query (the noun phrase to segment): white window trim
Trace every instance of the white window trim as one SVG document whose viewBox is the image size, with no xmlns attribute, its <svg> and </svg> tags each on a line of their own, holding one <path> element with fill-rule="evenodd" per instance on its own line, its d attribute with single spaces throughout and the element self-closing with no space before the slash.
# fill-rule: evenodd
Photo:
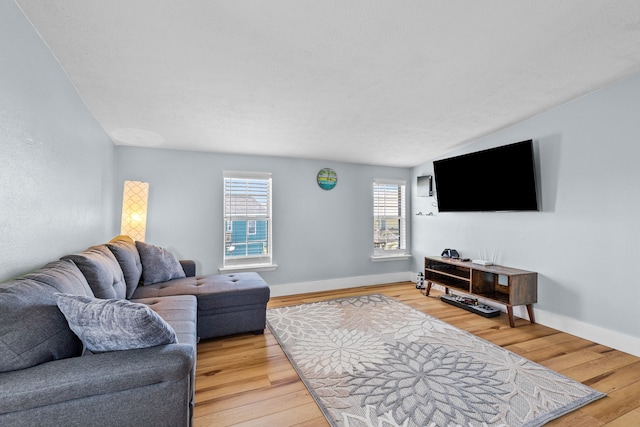
<svg viewBox="0 0 640 427">
<path fill-rule="evenodd" d="M 254 272 L 269 271 L 273 271 L 278 268 L 278 264 L 269 263 L 271 264 L 252 264 L 232 266 L 221 267 L 217 270 L 222 273 L 229 272 L 237 272 L 250 271 Z"/>
<path fill-rule="evenodd" d="M 227 264 L 226 249 L 226 242 L 223 242 L 223 265 L 218 269 L 220 272 L 241 271 L 269 271 L 277 269 L 277 265 L 273 263 L 273 258 L 272 241 L 273 237 L 272 224 L 273 220 L 272 215 L 272 193 L 273 189 L 272 174 L 268 172 L 238 171 L 223 171 L 223 178 L 222 182 L 223 188 L 223 221 L 232 221 L 231 216 L 227 217 L 226 210 L 227 201 L 226 198 L 226 179 L 245 179 L 249 180 L 254 179 L 265 180 L 269 180 L 269 199 L 267 215 L 268 221 L 267 239 L 268 241 L 268 254 L 254 257 L 257 260 L 265 259 L 265 262 L 249 262 L 245 264 L 239 263 L 236 264 L 232 263 Z M 246 257 L 247 260 L 252 257 Z M 226 231 L 226 223 L 224 227 Z"/>
<path fill-rule="evenodd" d="M 405 254 L 401 254 L 381 255 L 372 255 L 370 258 L 372 262 L 400 261 L 405 260 L 412 258 L 412 254 L 406 253 Z"/>
<path fill-rule="evenodd" d="M 377 178 L 373 180 L 372 191 L 372 199 L 374 208 L 375 210 L 375 200 L 373 200 L 375 194 L 374 190 L 376 185 L 394 185 L 403 186 L 403 198 L 404 196 L 402 214 L 399 218 L 403 219 L 403 228 L 404 233 L 400 236 L 400 240 L 404 242 L 404 249 L 378 251 L 373 247 L 373 253 L 370 258 L 372 262 L 407 260 L 412 257 L 408 247 L 408 234 L 407 211 L 407 184 L 405 180 L 389 179 L 383 179 Z M 372 223 L 376 220 L 375 215 L 372 219 Z"/>
</svg>

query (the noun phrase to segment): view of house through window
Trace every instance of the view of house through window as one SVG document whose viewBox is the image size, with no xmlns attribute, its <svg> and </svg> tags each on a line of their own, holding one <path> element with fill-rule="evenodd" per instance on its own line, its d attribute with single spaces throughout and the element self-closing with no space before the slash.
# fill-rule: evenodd
<svg viewBox="0 0 640 427">
<path fill-rule="evenodd" d="M 374 225 L 373 239 L 374 255 L 406 254 L 406 232 L 405 181 L 375 179 L 373 185 L 373 205 Z"/>
<path fill-rule="evenodd" d="M 239 172 L 224 172 L 224 212 L 225 236 L 224 267 L 266 264 L 271 264 L 272 260 L 271 205 L 271 174 L 267 173 Z"/>
</svg>

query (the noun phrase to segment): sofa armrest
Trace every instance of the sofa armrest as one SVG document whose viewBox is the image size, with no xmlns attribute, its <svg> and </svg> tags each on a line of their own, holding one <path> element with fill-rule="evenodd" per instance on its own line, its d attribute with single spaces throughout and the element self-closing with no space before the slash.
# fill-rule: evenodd
<svg viewBox="0 0 640 427">
<path fill-rule="evenodd" d="M 196 266 L 194 261 L 192 260 L 179 260 L 180 263 L 185 273 L 186 277 L 194 277 L 196 273 Z"/>
<path fill-rule="evenodd" d="M 53 361 L 30 368 L 0 374 L 0 418 L 5 414 L 69 402 L 83 398 L 121 392 L 138 388 L 142 388 L 164 382 L 179 382 L 192 375 L 195 362 L 195 350 L 191 345 L 181 344 L 170 344 L 149 348 L 101 353 Z M 187 394 L 191 390 L 185 389 L 183 393 Z"/>
</svg>

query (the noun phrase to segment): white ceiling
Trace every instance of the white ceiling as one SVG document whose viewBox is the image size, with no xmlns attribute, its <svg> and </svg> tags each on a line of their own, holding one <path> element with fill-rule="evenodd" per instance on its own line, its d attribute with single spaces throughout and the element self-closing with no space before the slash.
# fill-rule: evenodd
<svg viewBox="0 0 640 427">
<path fill-rule="evenodd" d="M 70 77 L 91 112 L 116 144 L 138 146 L 317 159 L 394 166 L 415 166 L 457 147 L 640 71 L 640 0 L 466 0 L 227 0 L 16 0 Z"/>
</svg>

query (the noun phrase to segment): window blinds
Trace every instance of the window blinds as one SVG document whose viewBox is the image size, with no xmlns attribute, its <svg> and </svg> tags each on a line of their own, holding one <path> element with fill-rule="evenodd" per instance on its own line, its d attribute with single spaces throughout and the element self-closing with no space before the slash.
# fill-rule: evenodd
<svg viewBox="0 0 640 427">
<path fill-rule="evenodd" d="M 389 180 L 385 180 L 375 179 L 373 185 L 374 247 L 374 254 L 404 253 L 406 249 L 406 206 L 405 181 Z"/>
<path fill-rule="evenodd" d="M 271 173 L 243 172 L 224 172 L 224 211 L 225 233 L 225 251 L 224 266 L 240 265 L 270 264 L 272 260 L 271 195 Z"/>
</svg>

